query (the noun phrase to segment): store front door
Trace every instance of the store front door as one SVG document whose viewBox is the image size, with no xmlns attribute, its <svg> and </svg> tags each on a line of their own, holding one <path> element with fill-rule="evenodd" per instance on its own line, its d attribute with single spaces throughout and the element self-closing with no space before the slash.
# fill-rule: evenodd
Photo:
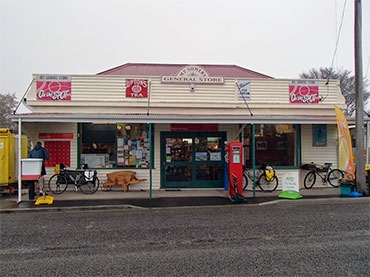
<svg viewBox="0 0 370 277">
<path fill-rule="evenodd" d="M 226 132 L 161 132 L 161 188 L 220 188 L 224 187 L 224 156 L 225 154 L 224 143 L 226 139 Z"/>
</svg>

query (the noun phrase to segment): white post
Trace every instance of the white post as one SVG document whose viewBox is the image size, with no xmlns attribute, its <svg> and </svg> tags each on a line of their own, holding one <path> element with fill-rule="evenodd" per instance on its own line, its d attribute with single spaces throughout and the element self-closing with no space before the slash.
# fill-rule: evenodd
<svg viewBox="0 0 370 277">
<path fill-rule="evenodd" d="M 369 151 L 368 151 L 370 147 L 368 143 L 369 139 L 369 134 L 370 136 L 369 130 L 370 132 L 369 125 L 369 121 L 367 121 L 366 124 L 366 164 L 369 164 L 369 155 L 370 155 Z"/>
<path fill-rule="evenodd" d="M 18 162 L 18 173 L 17 171 L 18 177 L 18 201 L 16 202 L 20 203 L 22 199 L 21 198 L 22 190 L 21 169 L 22 147 L 22 133 L 21 131 L 22 127 L 21 123 L 21 119 L 19 116 L 18 121 L 18 159 L 17 164 Z"/>
</svg>

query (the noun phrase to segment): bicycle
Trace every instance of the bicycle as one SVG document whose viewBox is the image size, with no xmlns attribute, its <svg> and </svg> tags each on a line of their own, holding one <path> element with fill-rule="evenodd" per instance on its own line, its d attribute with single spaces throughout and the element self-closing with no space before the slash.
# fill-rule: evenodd
<svg viewBox="0 0 370 277">
<path fill-rule="evenodd" d="M 93 194 L 98 190 L 100 182 L 97 176 L 97 170 L 85 170 L 89 167 L 85 164 L 81 166 L 81 170 L 70 170 L 66 168 L 62 163 L 58 166 L 60 167 L 59 171 L 50 178 L 48 182 L 48 186 L 50 191 L 54 194 L 61 194 L 66 191 L 69 184 L 73 184 L 77 193 L 78 190 L 85 194 Z"/>
<path fill-rule="evenodd" d="M 314 164 L 316 163 L 312 163 L 310 164 L 306 164 L 302 166 L 302 169 L 309 170 L 304 179 L 304 187 L 307 189 L 311 189 L 314 185 L 316 182 L 317 176 L 319 176 L 324 184 L 327 182 L 332 186 L 335 187 L 339 187 L 341 181 L 344 177 L 344 172 L 338 169 L 331 169 L 332 163 L 324 163 L 324 165 Z"/>
<path fill-rule="evenodd" d="M 271 192 L 276 190 L 278 186 L 278 178 L 274 169 L 270 166 L 264 164 L 259 168 L 258 168 L 256 176 L 254 177 L 246 166 L 244 166 L 243 175 L 243 190 L 246 190 L 248 185 L 248 180 L 249 178 L 253 184 L 254 180 L 256 184 L 262 191 L 267 192 Z"/>
</svg>

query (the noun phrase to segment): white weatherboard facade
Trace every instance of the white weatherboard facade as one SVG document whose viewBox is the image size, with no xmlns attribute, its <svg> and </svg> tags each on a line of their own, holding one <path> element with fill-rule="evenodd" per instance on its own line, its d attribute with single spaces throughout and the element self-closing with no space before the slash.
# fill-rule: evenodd
<svg viewBox="0 0 370 277">
<path fill-rule="evenodd" d="M 315 162 L 319 163 L 332 162 L 335 169 L 338 160 L 337 147 L 337 132 L 334 105 L 345 108 L 345 100 L 341 93 L 338 80 L 311 80 L 318 88 L 317 103 L 300 102 L 295 103 L 290 100 L 289 86 L 302 80 L 236 77 L 224 77 L 219 73 L 217 77 L 222 79 L 209 79 L 203 83 L 196 79 L 188 77 L 176 80 L 159 76 L 127 75 L 123 76 L 113 75 L 68 75 L 71 91 L 70 100 L 56 99 L 40 99 L 37 89 L 37 81 L 40 75 L 51 75 L 49 74 L 34 74 L 32 85 L 26 96 L 26 103 L 33 112 L 26 114 L 19 114 L 14 116 L 33 143 L 39 140 L 43 142 L 57 140 L 53 136 L 40 138 L 40 133 L 67 133 L 73 136 L 65 138 L 59 136 L 58 140 L 70 141 L 70 168 L 77 168 L 81 151 L 78 126 L 82 123 L 115 124 L 119 122 L 153 124 L 153 166 L 152 170 L 140 168 L 136 170 L 138 178 L 147 178 L 148 182 L 135 185 L 132 189 L 148 189 L 151 182 L 153 190 L 162 188 L 163 175 L 160 166 L 164 159 L 161 153 L 161 132 L 171 132 L 171 124 L 216 124 L 219 132 L 226 132 L 226 141 L 238 141 L 242 139 L 243 127 L 249 124 L 297 124 L 300 128 L 295 161 L 295 165 L 277 167 L 276 171 L 281 181 L 283 173 L 292 172 L 299 172 L 301 186 L 303 186 L 303 172 L 299 166 L 304 163 Z M 141 80 L 148 80 L 147 97 L 125 97 L 127 79 Z M 327 124 L 327 142 L 325 147 L 313 147 L 312 124 Z M 116 168 L 102 168 L 98 170 L 99 177 L 102 183 L 106 178 L 106 174 L 116 170 L 125 170 L 125 168 Z M 239 84 L 248 83 L 249 93 L 247 98 L 240 97 Z M 53 169 L 48 167 L 46 180 L 53 174 Z M 52 76 L 66 76 L 56 74 Z"/>
<path fill-rule="evenodd" d="M 148 110 L 151 114 L 168 116 L 172 108 L 173 115 L 187 115 L 191 114 L 203 116 L 236 116 L 238 121 L 242 121 L 249 116 L 249 112 L 243 100 L 240 96 L 237 84 L 238 79 L 225 78 L 224 84 L 194 84 L 194 91 L 190 90 L 189 84 L 175 84 L 161 83 L 160 77 L 147 77 L 149 81 L 149 98 L 124 98 L 125 81 L 128 77 L 142 79 L 142 76 L 121 76 L 71 75 L 72 87 L 72 101 L 40 101 L 36 99 L 36 86 L 35 81 L 27 95 L 27 105 L 31 107 L 33 113 L 51 113 L 92 114 L 96 113 L 107 114 L 122 114 L 124 109 L 124 114 L 147 114 Z M 326 100 L 316 105 L 294 104 L 289 103 L 289 97 L 288 88 L 291 80 L 275 79 L 256 79 L 250 80 L 251 86 L 251 96 L 248 102 L 254 115 L 263 118 L 274 116 L 278 118 L 283 117 L 287 120 L 297 122 L 298 119 L 313 123 L 321 122 L 327 118 L 326 122 L 332 123 L 335 116 L 333 109 L 334 104 L 344 107 L 345 103 L 337 81 L 332 81 L 326 86 L 327 80 L 317 80 L 321 97 Z"/>
</svg>

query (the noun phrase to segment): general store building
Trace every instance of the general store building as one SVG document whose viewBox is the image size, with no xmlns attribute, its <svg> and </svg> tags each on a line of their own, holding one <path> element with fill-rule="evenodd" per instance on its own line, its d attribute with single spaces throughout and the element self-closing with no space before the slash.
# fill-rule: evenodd
<svg viewBox="0 0 370 277">
<path fill-rule="evenodd" d="M 50 152 L 51 158 L 46 164 L 48 175 L 53 174 L 53 166 L 57 163 L 62 163 L 71 168 L 77 168 L 83 163 L 88 163 L 90 168 L 96 168 L 102 183 L 106 178 L 106 174 L 118 170 L 135 170 L 139 178 L 147 178 L 148 182 L 135 185 L 130 189 L 183 189 L 224 188 L 225 142 L 238 141 L 243 143 L 243 159 L 245 164 L 250 167 L 264 163 L 274 166 L 279 177 L 286 172 L 297 172 L 301 175 L 301 164 L 311 162 L 332 162 L 336 168 L 338 159 L 337 149 L 338 143 L 334 104 L 345 109 L 345 102 L 337 80 L 278 79 L 234 65 L 139 64 L 129 63 L 94 75 L 34 74 L 32 84 L 23 101 L 33 112 L 14 116 L 33 143 L 40 140 Z"/>
</svg>

